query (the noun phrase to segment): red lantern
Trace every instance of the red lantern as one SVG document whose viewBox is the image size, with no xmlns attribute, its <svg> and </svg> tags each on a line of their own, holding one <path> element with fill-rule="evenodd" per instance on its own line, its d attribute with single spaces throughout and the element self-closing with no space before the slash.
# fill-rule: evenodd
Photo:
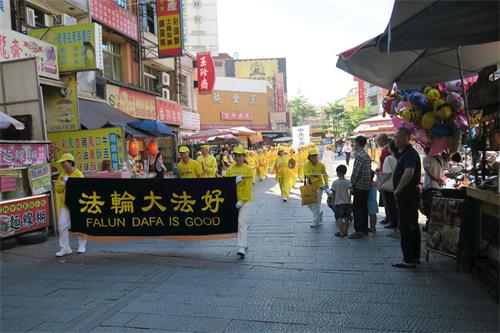
<svg viewBox="0 0 500 333">
<path fill-rule="evenodd" d="M 139 145 L 138 141 L 134 138 L 130 140 L 129 143 L 128 151 L 131 156 L 135 158 L 136 157 L 139 155 Z"/>
<path fill-rule="evenodd" d="M 152 139 L 149 144 L 148 148 L 149 152 L 152 156 L 156 156 L 156 155 L 158 152 L 158 145 L 156 140 L 154 139 Z"/>
</svg>

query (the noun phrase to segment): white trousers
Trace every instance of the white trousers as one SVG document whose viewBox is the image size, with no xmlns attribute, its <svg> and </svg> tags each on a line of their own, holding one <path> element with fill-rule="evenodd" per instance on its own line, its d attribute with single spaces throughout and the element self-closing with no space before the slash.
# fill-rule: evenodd
<svg viewBox="0 0 500 333">
<path fill-rule="evenodd" d="M 312 225 L 316 226 L 320 223 L 322 222 L 321 219 L 321 203 L 323 191 L 321 190 L 317 190 L 317 204 L 311 204 L 306 206 L 311 210 L 313 214 L 313 218 Z"/>
<path fill-rule="evenodd" d="M 238 243 L 238 247 L 242 247 L 247 248 L 248 246 L 248 218 L 250 211 L 250 202 L 246 202 L 240 207 L 239 211 L 238 220 L 238 237 L 237 241 Z"/>
<path fill-rule="evenodd" d="M 71 225 L 70 218 L 70 214 L 68 208 L 62 207 L 59 212 L 58 225 L 59 239 L 59 243 L 61 248 L 67 250 L 71 250 L 70 244 L 69 233 L 69 229 Z M 79 250 L 86 250 L 86 239 L 79 237 Z"/>
</svg>

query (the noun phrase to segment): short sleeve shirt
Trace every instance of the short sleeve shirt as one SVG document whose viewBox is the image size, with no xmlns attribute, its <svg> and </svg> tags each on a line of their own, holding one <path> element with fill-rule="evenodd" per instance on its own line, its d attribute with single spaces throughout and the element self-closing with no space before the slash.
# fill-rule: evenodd
<svg viewBox="0 0 500 333">
<path fill-rule="evenodd" d="M 177 166 L 178 166 L 179 177 L 182 178 L 200 178 L 202 175 L 202 168 L 200 163 L 199 162 L 192 159 L 189 159 L 188 163 L 180 162 L 179 162 Z"/>
<path fill-rule="evenodd" d="M 444 162 L 443 158 L 440 156 L 428 156 L 428 155 L 423 158 L 423 167 L 430 169 L 432 173 L 442 179 L 442 177 Z M 424 189 L 431 189 L 429 188 L 437 189 L 441 188 L 440 184 L 437 181 L 433 180 L 427 172 L 425 172 L 424 177 Z"/>
<path fill-rule="evenodd" d="M 351 202 L 351 196 L 349 192 L 349 188 L 351 187 L 351 183 L 350 180 L 346 179 L 338 179 L 333 182 L 332 186 L 332 190 L 335 194 L 335 200 L 334 205 L 346 204 L 350 204 Z"/>
<path fill-rule="evenodd" d="M 243 180 L 236 185 L 237 189 L 237 201 L 247 202 L 252 201 L 253 197 L 252 193 L 253 185 L 253 169 L 245 163 L 239 168 L 235 162 L 227 169 L 226 177 L 233 177 L 242 176 Z"/>
<path fill-rule="evenodd" d="M 408 168 L 413 168 L 414 172 L 411 180 L 408 184 L 403 190 L 418 186 L 420 182 L 421 176 L 421 164 L 420 157 L 415 149 L 409 144 L 403 151 L 399 157 L 396 166 L 394 173 L 393 179 L 393 183 L 395 190 L 401 180 L 404 170 Z"/>
</svg>

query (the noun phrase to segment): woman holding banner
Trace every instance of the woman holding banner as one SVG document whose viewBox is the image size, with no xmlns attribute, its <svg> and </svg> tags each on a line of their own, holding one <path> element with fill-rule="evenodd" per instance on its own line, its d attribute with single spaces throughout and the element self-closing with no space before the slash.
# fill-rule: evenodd
<svg viewBox="0 0 500 333">
<path fill-rule="evenodd" d="M 237 191 L 237 202 L 236 207 L 239 211 L 238 218 L 238 245 L 239 249 L 237 253 L 241 258 L 245 257 L 248 246 L 247 238 L 248 224 L 248 216 L 250 209 L 249 204 L 253 198 L 252 194 L 253 182 L 253 170 L 249 165 L 245 163 L 245 149 L 239 145 L 234 150 L 235 163 L 231 164 L 226 173 L 226 177 L 236 177 Z"/>
</svg>

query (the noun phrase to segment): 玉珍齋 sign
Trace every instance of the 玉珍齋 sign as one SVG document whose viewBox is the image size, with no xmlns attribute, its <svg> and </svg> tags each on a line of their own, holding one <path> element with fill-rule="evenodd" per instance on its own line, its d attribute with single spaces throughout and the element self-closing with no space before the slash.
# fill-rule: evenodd
<svg viewBox="0 0 500 333">
<path fill-rule="evenodd" d="M 50 86 L 44 87 L 44 103 L 46 119 L 46 124 L 47 132 L 55 132 L 79 130 L 80 126 L 78 110 L 77 85 L 76 74 L 70 74 L 68 75 L 61 75 L 61 80 L 66 84 L 65 88 L 53 87 Z"/>
<path fill-rule="evenodd" d="M 24 233 L 49 226 L 49 197 L 46 195 L 41 195 L 37 196 L 11 200 L 0 202 L 0 238 L 2 238 Z"/>
<path fill-rule="evenodd" d="M 66 195 L 66 204 L 69 208 L 71 216 L 72 232 L 103 240 L 124 240 L 138 238 L 155 237 L 177 239 L 211 239 L 235 237 L 238 227 L 238 212 L 236 208 L 236 187 L 234 178 L 189 179 L 85 179 L 70 178 L 67 184 Z"/>
<path fill-rule="evenodd" d="M 164 58 L 182 56 L 183 54 L 183 33 L 182 10 L 182 5 L 181 0 L 156 0 L 157 7 L 158 25 L 158 54 L 159 58 Z"/>
<path fill-rule="evenodd" d="M 197 66 L 198 88 L 198 94 L 210 94 L 213 90 L 215 83 L 215 69 L 213 59 L 208 51 L 203 53 L 197 53 Z"/>
<path fill-rule="evenodd" d="M 34 29 L 28 30 L 28 35 L 50 43 L 57 46 L 58 50 L 58 63 L 60 72 L 73 71 L 83 71 L 99 69 L 103 69 L 102 32 L 102 28 L 99 24 L 93 23 L 69 26 L 59 26 L 41 29 Z"/>
</svg>

